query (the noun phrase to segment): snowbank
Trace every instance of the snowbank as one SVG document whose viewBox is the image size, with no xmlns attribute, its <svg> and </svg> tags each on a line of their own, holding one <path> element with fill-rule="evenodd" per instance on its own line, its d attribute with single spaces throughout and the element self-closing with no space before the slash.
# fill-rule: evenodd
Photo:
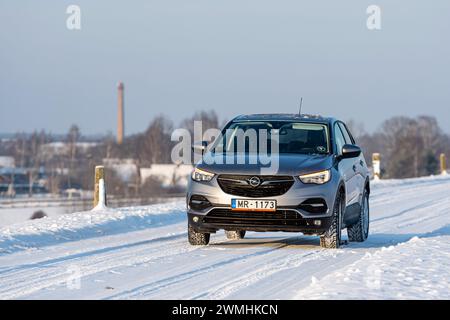
<svg viewBox="0 0 450 320">
<path fill-rule="evenodd" d="M 450 287 L 448 279 L 450 267 L 450 236 L 444 236 L 432 237 L 441 232 L 437 231 L 424 238 L 414 237 L 408 241 L 395 246 L 383 247 L 379 250 L 372 253 L 367 252 L 363 258 L 352 264 L 329 274 L 320 280 L 312 277 L 311 284 L 298 292 L 294 299 L 450 299 Z M 448 233 L 448 226 L 446 231 L 441 233 Z"/>
<path fill-rule="evenodd" d="M 60 215 L 53 217 L 49 217 L 37 220 L 32 220 L 6 227 L 0 228 L 0 256 L 6 253 L 10 253 L 31 248 L 37 248 L 63 242 L 74 241 L 94 237 L 117 234 L 179 222 L 185 219 L 185 202 L 181 200 L 164 204 L 160 204 L 143 207 L 135 207 L 115 209 L 109 209 L 105 211 L 92 211 Z"/>
<path fill-rule="evenodd" d="M 371 186 L 383 187 L 388 186 L 390 187 L 395 186 L 405 186 L 409 185 L 414 184 L 415 186 L 423 184 L 439 184 L 446 181 L 450 181 L 450 176 L 446 175 L 439 175 L 435 176 L 430 176 L 422 177 L 418 178 L 398 179 L 376 180 L 371 180 Z"/>
</svg>

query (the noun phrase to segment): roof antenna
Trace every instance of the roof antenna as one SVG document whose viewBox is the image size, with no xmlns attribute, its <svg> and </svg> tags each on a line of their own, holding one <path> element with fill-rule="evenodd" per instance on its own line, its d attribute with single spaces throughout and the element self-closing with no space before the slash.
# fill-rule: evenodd
<svg viewBox="0 0 450 320">
<path fill-rule="evenodd" d="M 303 97 L 301 97 L 299 109 L 299 115 L 301 115 L 302 107 Z"/>
</svg>

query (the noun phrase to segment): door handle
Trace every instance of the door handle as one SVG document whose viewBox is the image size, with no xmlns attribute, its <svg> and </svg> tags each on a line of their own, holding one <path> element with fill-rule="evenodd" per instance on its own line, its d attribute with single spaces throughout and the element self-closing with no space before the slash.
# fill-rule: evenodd
<svg viewBox="0 0 450 320">
<path fill-rule="evenodd" d="M 357 170 L 357 169 L 356 165 L 352 165 L 354 166 L 352 167 L 354 172 L 358 171 Z"/>
<path fill-rule="evenodd" d="M 360 161 L 360 165 L 363 167 L 364 167 L 364 163 L 361 159 Z"/>
</svg>

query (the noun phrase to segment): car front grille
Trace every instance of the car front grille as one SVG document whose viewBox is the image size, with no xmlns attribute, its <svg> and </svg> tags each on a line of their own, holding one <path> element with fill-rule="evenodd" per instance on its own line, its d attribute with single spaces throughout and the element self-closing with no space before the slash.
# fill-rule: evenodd
<svg viewBox="0 0 450 320">
<path fill-rule="evenodd" d="M 257 176 L 249 175 L 219 175 L 218 180 L 219 185 L 225 193 L 238 196 L 256 198 L 278 196 L 287 192 L 294 183 L 293 177 L 289 176 L 280 176 L 272 175 L 274 176 L 264 175 Z M 253 185 L 249 182 L 256 177 L 259 182 L 259 185 Z"/>
<path fill-rule="evenodd" d="M 278 210 L 274 212 L 256 212 L 234 211 L 227 209 L 212 209 L 203 219 L 203 223 L 210 223 L 216 225 L 232 226 L 233 225 L 242 227 L 255 226 L 307 226 L 306 220 L 301 217 L 301 215 L 294 211 L 290 210 Z"/>
</svg>

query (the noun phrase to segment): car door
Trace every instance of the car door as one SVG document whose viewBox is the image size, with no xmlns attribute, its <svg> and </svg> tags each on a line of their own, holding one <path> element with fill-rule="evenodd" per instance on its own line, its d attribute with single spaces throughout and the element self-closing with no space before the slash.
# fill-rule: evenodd
<svg viewBox="0 0 450 320">
<path fill-rule="evenodd" d="M 359 157 L 353 159 L 353 169 L 355 173 L 355 181 L 356 193 L 359 203 L 362 198 L 366 180 L 367 170 L 367 166 L 362 152 Z M 340 122 L 339 121 L 339 125 L 344 135 L 347 144 L 355 144 L 355 141 L 347 127 L 344 123 Z"/>
<path fill-rule="evenodd" d="M 338 169 L 343 176 L 345 184 L 346 192 L 346 207 L 350 206 L 358 201 L 358 194 L 356 178 L 356 172 L 354 167 L 355 159 L 341 159 L 338 164 Z M 343 146 L 347 143 L 345 139 L 344 135 L 339 125 L 339 123 L 335 123 L 334 128 L 334 133 L 336 146 L 338 155 L 341 155 Z"/>
</svg>

